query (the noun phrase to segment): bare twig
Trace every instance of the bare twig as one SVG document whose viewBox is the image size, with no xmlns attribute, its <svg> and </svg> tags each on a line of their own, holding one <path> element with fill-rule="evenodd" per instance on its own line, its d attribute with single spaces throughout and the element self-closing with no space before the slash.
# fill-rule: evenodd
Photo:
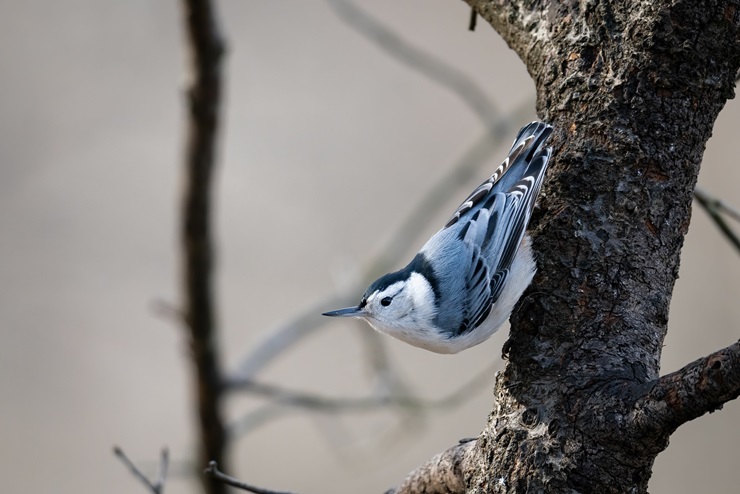
<svg viewBox="0 0 740 494">
<path fill-rule="evenodd" d="M 708 194 L 699 188 L 695 188 L 694 193 L 694 197 L 699 205 L 706 211 L 715 224 L 739 253 L 740 251 L 740 239 L 736 233 L 732 230 L 723 217 L 722 213 L 735 220 L 740 222 L 740 212 Z"/>
<path fill-rule="evenodd" d="M 153 482 L 131 461 L 120 447 L 114 445 L 114 453 L 129 469 L 134 476 L 138 479 L 154 494 L 162 494 L 164 491 L 164 487 L 166 479 L 169 461 L 169 456 L 167 447 L 162 449 L 156 480 Z"/>
<path fill-rule="evenodd" d="M 353 3 L 345 0 L 326 0 L 339 17 L 359 33 L 370 40 L 387 54 L 455 93 L 481 119 L 485 127 L 498 132 L 505 129 L 499 129 L 502 123 L 498 117 L 499 111 L 481 88 L 461 72 L 444 61 L 423 50 L 416 47 L 404 40 L 393 31 Z"/>
<path fill-rule="evenodd" d="M 370 411 L 383 407 L 392 406 L 411 409 L 442 409 L 454 407 L 462 402 L 468 396 L 490 383 L 491 375 L 498 364 L 494 364 L 485 369 L 462 386 L 446 396 L 438 399 L 423 399 L 406 394 L 402 395 L 395 395 L 387 393 L 379 393 L 371 396 L 354 398 L 338 397 L 328 397 L 303 391 L 293 390 L 276 385 L 251 381 L 240 381 L 232 384 L 251 393 L 272 400 L 280 405 L 300 408 L 327 413 L 363 412 Z"/>
<path fill-rule="evenodd" d="M 477 12 L 473 9 L 471 8 L 470 18 L 469 23 L 469 31 L 475 31 L 477 20 Z"/>
<path fill-rule="evenodd" d="M 215 161 L 217 135 L 221 97 L 221 61 L 225 50 L 214 6 L 210 0 L 182 0 L 186 18 L 187 37 L 192 57 L 192 79 L 188 92 L 189 125 L 185 164 L 185 190 L 183 198 L 182 234 L 184 275 L 185 315 L 190 332 L 194 364 L 197 376 L 197 405 L 199 413 L 201 456 L 203 461 L 215 460 L 224 463 L 225 434 L 221 409 L 221 372 L 216 341 L 216 328 L 212 295 L 213 246 L 211 236 L 211 186 Z M 209 494 L 225 493 L 224 484 L 210 480 L 204 487 Z"/>
<path fill-rule="evenodd" d="M 694 195 L 700 197 L 715 209 L 726 214 L 729 217 L 740 223 L 740 210 L 711 195 L 699 187 L 695 187 Z"/>
<path fill-rule="evenodd" d="M 643 397 L 636 402 L 633 419 L 646 430 L 653 429 L 664 431 L 673 431 L 684 423 L 721 408 L 723 404 L 740 396 L 740 340 L 732 345 L 693 362 L 675 372 L 661 377 L 654 381 Z"/>
<path fill-rule="evenodd" d="M 263 341 L 243 359 L 231 377 L 231 381 L 248 380 L 256 375 L 275 358 L 326 323 L 326 319 L 318 315 L 329 307 L 352 303 L 348 297 L 338 297 L 333 295 L 315 304 L 283 325 L 271 331 Z"/>
<path fill-rule="evenodd" d="M 247 435 L 261 426 L 277 419 L 285 415 L 298 411 L 299 409 L 285 407 L 278 401 L 274 401 L 253 410 L 228 425 L 228 433 L 227 437 L 229 441 L 233 441 L 240 437 Z"/>
<path fill-rule="evenodd" d="M 208 467 L 204 470 L 204 474 L 208 477 L 224 484 L 232 486 L 237 488 L 243 490 L 257 494 L 295 494 L 289 491 L 279 491 L 258 487 L 241 481 L 233 477 L 227 475 L 218 470 L 218 465 L 216 461 L 210 461 Z"/>
<path fill-rule="evenodd" d="M 350 398 L 336 398 L 292 390 L 270 384 L 256 383 L 250 391 L 271 400 L 269 404 L 249 413 L 229 426 L 229 439 L 233 440 L 252 431 L 268 422 L 275 420 L 292 412 L 309 410 L 317 413 L 334 414 L 374 412 L 380 409 L 393 407 L 398 411 L 410 413 L 408 420 L 402 420 L 399 425 L 401 433 L 406 433 L 419 425 L 419 414 L 430 411 L 450 410 L 466 402 L 470 396 L 489 385 L 492 373 L 500 363 L 488 367 L 459 388 L 444 397 L 436 399 L 421 399 L 410 394 L 392 394 L 393 390 L 381 388 L 376 393 L 366 397 Z M 398 439 L 399 434 L 395 434 L 393 439 Z M 243 381 L 239 385 L 246 385 Z"/>
</svg>

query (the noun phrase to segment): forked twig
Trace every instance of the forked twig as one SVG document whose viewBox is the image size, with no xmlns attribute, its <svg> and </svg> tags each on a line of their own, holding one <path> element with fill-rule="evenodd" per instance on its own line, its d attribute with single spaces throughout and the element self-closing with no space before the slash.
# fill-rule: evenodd
<svg viewBox="0 0 740 494">
<path fill-rule="evenodd" d="M 289 491 L 279 491 L 260 487 L 252 485 L 225 474 L 218 470 L 218 465 L 216 461 L 210 461 L 208 467 L 204 470 L 204 474 L 209 477 L 223 483 L 237 488 L 243 490 L 257 494 L 296 494 Z"/>
<path fill-rule="evenodd" d="M 169 454 L 167 448 L 163 448 L 161 453 L 157 476 L 153 482 L 134 464 L 120 447 L 114 445 L 114 453 L 129 469 L 134 476 L 138 479 L 154 494 L 163 494 L 169 462 Z"/>
</svg>

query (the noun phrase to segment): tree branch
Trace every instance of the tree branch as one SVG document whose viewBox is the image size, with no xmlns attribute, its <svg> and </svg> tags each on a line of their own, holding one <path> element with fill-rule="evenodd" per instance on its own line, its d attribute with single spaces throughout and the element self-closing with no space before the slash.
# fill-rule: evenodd
<svg viewBox="0 0 740 494">
<path fill-rule="evenodd" d="M 326 0 L 338 16 L 356 31 L 368 39 L 390 56 L 453 92 L 477 115 L 487 128 L 498 131 L 507 129 L 499 129 L 502 125 L 502 121 L 497 116 L 501 113 L 480 87 L 471 79 L 461 72 L 447 63 L 428 52 L 412 45 L 352 2 L 344 0 Z"/>
<path fill-rule="evenodd" d="M 737 221 L 740 221 L 740 213 L 733 208 L 729 207 L 719 200 L 711 196 L 699 188 L 695 188 L 694 193 L 694 197 L 699 205 L 704 209 L 729 242 L 733 245 L 738 252 L 740 252 L 740 239 L 730 227 L 722 216 L 723 212 Z"/>
<path fill-rule="evenodd" d="M 666 433 L 670 433 L 684 423 L 721 408 L 723 404 L 740 396 L 740 340 L 732 345 L 693 362 L 679 370 L 655 380 L 647 392 L 636 403 L 633 414 L 636 424 L 642 429 L 659 429 Z"/>
<path fill-rule="evenodd" d="M 466 492 L 465 472 L 471 468 L 477 457 L 476 441 L 474 440 L 456 445 L 437 455 L 411 473 L 398 488 L 389 490 L 386 494 L 453 494 Z"/>
<path fill-rule="evenodd" d="M 485 386 L 489 381 L 494 366 L 489 366 L 460 387 L 446 396 L 436 399 L 424 399 L 407 395 L 398 395 L 382 393 L 359 398 L 328 397 L 316 394 L 290 389 L 275 385 L 253 381 L 240 381 L 231 383 L 229 387 L 237 387 L 253 394 L 268 398 L 283 405 L 330 413 L 369 411 L 388 406 L 397 406 L 402 408 L 415 409 L 445 408 L 452 407 L 460 403 L 466 397 Z"/>
<path fill-rule="evenodd" d="M 218 463 L 212 460 L 204 471 L 204 474 L 209 478 L 221 483 L 235 487 L 239 489 L 258 494 L 295 494 L 289 491 L 279 491 L 263 488 L 246 483 L 225 474 L 218 470 Z"/>
<path fill-rule="evenodd" d="M 183 7 L 186 14 L 186 29 L 192 60 L 192 79 L 188 91 L 189 114 L 187 147 L 185 161 L 185 189 L 182 205 L 183 212 L 181 230 L 183 246 L 185 317 L 190 330 L 193 359 L 197 376 L 197 404 L 199 415 L 201 449 L 200 454 L 203 463 L 212 459 L 224 464 L 225 432 L 221 414 L 221 372 L 216 341 L 216 330 L 212 292 L 213 247 L 211 237 L 211 186 L 215 161 L 217 135 L 221 97 L 221 60 L 225 50 L 216 16 L 215 8 L 209 0 L 183 0 Z M 226 493 L 224 485 L 211 480 L 205 487 L 208 494 Z"/>
<path fill-rule="evenodd" d="M 114 445 L 114 453 L 129 469 L 133 475 L 137 478 L 154 494 L 163 494 L 164 488 L 169 462 L 169 454 L 167 448 L 163 448 L 161 454 L 156 480 L 153 482 L 131 461 L 120 447 Z"/>
</svg>

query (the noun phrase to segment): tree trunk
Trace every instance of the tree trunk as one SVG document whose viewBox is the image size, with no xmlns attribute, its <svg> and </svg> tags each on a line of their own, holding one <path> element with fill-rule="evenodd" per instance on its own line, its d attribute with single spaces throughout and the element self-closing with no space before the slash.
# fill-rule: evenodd
<svg viewBox="0 0 740 494">
<path fill-rule="evenodd" d="M 531 228 L 540 271 L 512 316 L 512 332 L 506 346 L 509 362 L 495 382 L 495 402 L 487 426 L 474 445 L 457 445 L 412 474 L 395 492 L 559 492 L 646 493 L 654 458 L 667 447 L 669 436 L 678 426 L 720 406 L 740 393 L 740 345 L 735 344 L 662 379 L 658 376 L 672 290 L 677 276 L 681 249 L 690 218 L 692 196 L 705 146 L 719 111 L 734 94 L 735 77 L 740 63 L 740 1 L 628 1 L 467 0 L 504 38 L 521 57 L 536 84 L 538 113 L 556 129 L 551 141 L 556 153 Z M 437 475 L 445 479 L 444 484 L 427 481 Z"/>
</svg>

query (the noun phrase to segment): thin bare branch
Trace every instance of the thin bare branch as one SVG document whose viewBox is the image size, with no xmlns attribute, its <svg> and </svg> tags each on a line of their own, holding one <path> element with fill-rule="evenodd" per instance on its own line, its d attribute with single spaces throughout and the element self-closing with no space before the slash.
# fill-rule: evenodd
<svg viewBox="0 0 740 494">
<path fill-rule="evenodd" d="M 499 111 L 481 88 L 462 72 L 428 52 L 414 46 L 366 12 L 353 3 L 345 0 L 327 0 L 338 17 L 359 33 L 371 41 L 391 57 L 419 72 L 428 78 L 452 91 L 478 116 L 486 128 L 497 130 L 502 123 L 498 117 Z"/>
<path fill-rule="evenodd" d="M 269 332 L 266 338 L 253 349 L 242 361 L 238 366 L 236 371 L 232 374 L 231 381 L 250 380 L 271 362 L 289 348 L 321 327 L 326 323 L 326 319 L 318 315 L 328 307 L 351 303 L 348 296 L 340 297 L 333 295 L 310 307 L 286 323 Z"/>
<path fill-rule="evenodd" d="M 473 9 L 471 9 L 469 24 L 469 31 L 475 31 L 476 26 L 477 22 L 477 12 Z"/>
<path fill-rule="evenodd" d="M 216 147 L 221 99 L 222 73 L 222 59 L 225 49 L 214 6 L 210 0 L 183 0 L 186 22 L 187 39 L 191 53 L 192 78 L 188 91 L 188 136 L 185 160 L 185 189 L 182 205 L 182 220 L 184 312 L 191 336 L 191 346 L 197 379 L 197 404 L 200 428 L 201 456 L 203 462 L 213 460 L 224 463 L 225 434 L 221 408 L 221 373 L 216 334 L 215 313 L 212 290 L 213 243 L 211 237 L 211 186 L 216 160 Z M 222 494 L 227 491 L 222 483 L 211 481 L 203 485 L 209 494 Z"/>
<path fill-rule="evenodd" d="M 740 396 L 740 340 L 732 345 L 693 362 L 679 370 L 655 380 L 647 392 L 637 402 L 633 413 L 635 421 L 644 429 L 658 429 L 669 434 L 684 423 L 721 408 L 723 404 Z"/>
<path fill-rule="evenodd" d="M 169 462 L 169 454 L 167 448 L 163 448 L 161 453 L 156 480 L 153 482 L 131 461 L 120 447 L 114 445 L 114 453 L 129 469 L 134 476 L 138 479 L 154 494 L 163 494 Z"/>
<path fill-rule="evenodd" d="M 224 484 L 232 486 L 242 490 L 258 494 L 295 494 L 289 491 L 280 491 L 258 487 L 241 481 L 233 477 L 227 475 L 219 471 L 217 462 L 211 461 L 203 473 L 208 477 Z"/>
<path fill-rule="evenodd" d="M 740 222 L 740 210 L 733 206 L 709 194 L 702 189 L 698 189 L 700 194 L 709 200 L 716 209 L 724 213 L 729 217 L 734 220 Z M 695 189 L 696 194 L 697 189 Z"/>
<path fill-rule="evenodd" d="M 239 438 L 247 435 L 258 428 L 283 416 L 301 410 L 299 409 L 286 407 L 278 401 L 274 401 L 253 410 L 229 424 L 227 428 L 229 441 L 234 441 Z"/>
<path fill-rule="evenodd" d="M 158 494 L 162 494 L 163 493 L 168 471 L 169 463 L 169 453 L 167 448 L 163 448 L 161 455 L 157 476 L 154 484 L 158 489 Z"/>
<path fill-rule="evenodd" d="M 372 411 L 381 407 L 394 406 L 412 409 L 443 409 L 453 407 L 463 402 L 468 396 L 481 389 L 490 383 L 491 375 L 498 363 L 486 368 L 462 386 L 445 397 L 434 399 L 424 399 L 405 394 L 399 395 L 380 393 L 365 397 L 350 398 L 342 397 L 328 397 L 316 394 L 290 389 L 275 385 L 253 381 L 241 381 L 230 384 L 248 392 L 271 400 L 284 406 L 297 407 L 327 413 L 339 413 Z"/>
<path fill-rule="evenodd" d="M 715 224 L 720 230 L 731 244 L 740 252 L 740 238 L 729 226 L 722 215 L 723 213 L 730 218 L 740 222 L 740 211 L 728 205 L 697 187 L 694 191 L 694 197 L 699 205 L 707 212 Z"/>
<path fill-rule="evenodd" d="M 491 365 L 462 386 L 446 396 L 438 399 L 421 399 L 408 394 L 389 394 L 393 391 L 380 389 L 377 393 L 367 397 L 353 398 L 336 398 L 295 391 L 272 385 L 257 383 L 251 391 L 273 401 L 270 404 L 251 412 L 235 422 L 229 427 L 229 436 L 232 441 L 238 436 L 247 434 L 261 425 L 299 410 L 333 414 L 374 412 L 382 408 L 394 407 L 399 411 L 415 414 L 416 420 L 402 420 L 400 425 L 407 424 L 401 431 L 406 433 L 418 424 L 419 413 L 452 409 L 466 402 L 469 397 L 488 386 L 491 381 L 491 375 L 498 365 Z"/>
</svg>

